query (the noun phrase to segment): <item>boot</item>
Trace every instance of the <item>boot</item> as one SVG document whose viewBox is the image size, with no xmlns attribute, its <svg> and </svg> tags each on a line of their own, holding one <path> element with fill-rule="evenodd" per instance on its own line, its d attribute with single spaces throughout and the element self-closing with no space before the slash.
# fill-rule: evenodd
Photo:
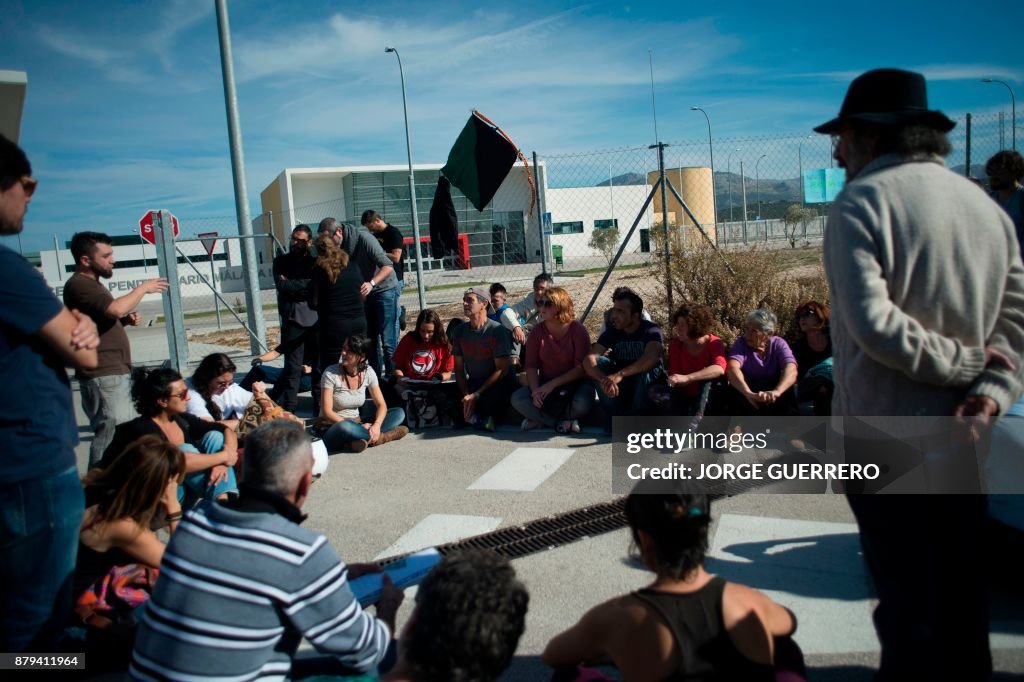
<svg viewBox="0 0 1024 682">
<path fill-rule="evenodd" d="M 385 432 L 382 432 L 376 443 L 372 443 L 371 447 L 380 445 L 403 438 L 409 433 L 408 427 L 401 425 Z"/>
<path fill-rule="evenodd" d="M 340 452 L 347 453 L 362 453 L 368 446 L 368 441 L 363 439 L 356 439 L 358 440 L 349 441 L 344 444 Z"/>
</svg>

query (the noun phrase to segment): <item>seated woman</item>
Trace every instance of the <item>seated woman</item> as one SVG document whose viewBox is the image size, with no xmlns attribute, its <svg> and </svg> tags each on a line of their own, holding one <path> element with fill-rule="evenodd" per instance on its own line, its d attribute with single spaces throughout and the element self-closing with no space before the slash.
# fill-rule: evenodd
<svg viewBox="0 0 1024 682">
<path fill-rule="evenodd" d="M 179 500 L 183 497 L 186 488 L 197 497 L 222 500 L 238 492 L 233 466 L 238 461 L 236 433 L 219 423 L 205 421 L 188 413 L 189 391 L 180 374 L 175 369 L 159 368 L 151 370 L 138 369 L 133 372 L 132 397 L 139 417 L 117 426 L 111 443 L 105 451 L 100 467 L 105 468 L 134 441 L 145 435 L 154 435 L 168 442 L 184 453 L 186 474 L 183 489 L 179 489 Z"/>
<path fill-rule="evenodd" d="M 393 357 L 394 368 L 393 373 L 394 388 L 388 387 L 393 393 L 395 401 L 385 396 L 389 404 L 405 404 L 410 427 L 440 426 L 442 416 L 452 411 L 459 400 L 458 389 L 453 383 L 443 386 L 439 383 L 450 381 L 454 370 L 454 358 L 451 351 L 451 343 L 446 335 L 439 315 L 433 309 L 424 309 L 419 314 L 413 331 L 406 334 L 399 343 Z M 439 385 L 412 384 L 411 381 L 435 383 Z"/>
<path fill-rule="evenodd" d="M 811 300 L 798 307 L 796 314 L 799 330 L 792 349 L 798 368 L 796 391 L 798 403 L 812 402 L 815 416 L 828 416 L 831 412 L 831 403 L 834 387 L 832 376 L 832 347 L 829 331 L 830 310 L 816 301 Z"/>
<path fill-rule="evenodd" d="M 578 419 L 588 413 L 596 400 L 595 390 L 582 368 L 582 363 L 591 351 L 591 341 L 586 328 L 575 319 L 574 306 L 570 295 L 564 288 L 550 287 L 536 300 L 541 322 L 536 325 L 527 338 L 525 363 L 528 386 L 517 389 L 511 397 L 512 406 L 523 415 L 522 429 L 526 431 L 542 426 L 555 426 L 558 433 L 578 433 L 580 429 Z"/>
<path fill-rule="evenodd" d="M 727 365 L 724 344 L 720 338 L 710 333 L 714 318 L 709 307 L 693 304 L 684 304 L 676 310 L 672 317 L 674 338 L 670 341 L 668 351 L 667 384 L 670 390 L 669 407 L 671 414 L 691 416 L 702 415 L 707 403 L 711 382 L 725 375 Z"/>
<path fill-rule="evenodd" d="M 634 491 L 627 499 L 625 513 L 640 560 L 656 577 L 648 587 L 610 600 L 589 610 L 575 626 L 551 639 L 542 655 L 544 663 L 560 669 L 603 658 L 610 658 L 626 680 L 775 680 L 775 669 L 781 667 L 801 672 L 802 662 L 799 651 L 789 638 L 797 627 L 792 613 L 756 590 L 707 573 L 703 564 L 708 545 L 708 527 L 711 519 L 709 498 L 701 494 L 660 494 Z"/>
<path fill-rule="evenodd" d="M 723 408 L 729 415 L 744 415 L 775 416 L 796 414 L 796 404 L 793 389 L 797 375 L 797 364 L 792 352 L 785 340 L 774 335 L 777 323 L 775 314 L 764 308 L 758 308 L 747 315 L 744 335 L 736 340 L 729 352 L 726 374 L 730 388 L 725 391 L 725 403 Z"/>
<path fill-rule="evenodd" d="M 388 408 L 384 400 L 375 371 L 368 365 L 367 358 L 372 348 L 371 340 L 360 334 L 349 337 L 342 346 L 340 362 L 327 367 L 323 374 L 321 386 L 321 415 L 316 423 L 329 453 L 348 452 L 362 452 L 368 446 L 375 446 L 399 439 L 408 434 L 408 428 L 401 425 L 406 416 L 402 408 Z"/>
<path fill-rule="evenodd" d="M 230 357 L 223 353 L 214 353 L 203 358 L 192 377 L 185 380 L 189 390 L 188 413 L 206 421 L 217 421 L 232 429 L 242 438 L 246 432 L 266 421 L 279 418 L 289 419 L 305 425 L 303 421 L 278 406 L 268 397 L 263 382 L 253 382 L 251 392 L 233 381 L 237 368 Z"/>
<path fill-rule="evenodd" d="M 133 442 L 104 468 L 91 469 L 83 480 L 86 503 L 74 576 L 75 614 L 88 627 L 103 630 L 114 629 L 122 636 L 134 627 L 133 609 L 146 601 L 164 552 L 164 545 L 151 528 L 165 526 L 173 534 L 183 513 L 176 493 L 185 473 L 185 459 L 181 451 L 159 436 L 147 435 Z"/>
</svg>

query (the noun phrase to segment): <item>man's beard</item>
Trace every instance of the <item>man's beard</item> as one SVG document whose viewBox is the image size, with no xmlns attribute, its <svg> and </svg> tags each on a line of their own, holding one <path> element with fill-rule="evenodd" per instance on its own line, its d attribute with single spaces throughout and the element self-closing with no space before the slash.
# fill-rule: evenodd
<svg viewBox="0 0 1024 682">
<path fill-rule="evenodd" d="M 1001 178 L 997 179 L 990 176 L 989 181 L 990 188 L 994 191 L 1001 191 L 1009 189 L 1013 187 L 1011 181 L 1005 180 Z"/>
<path fill-rule="evenodd" d="M 113 268 L 106 269 L 99 266 L 95 263 L 90 263 L 90 270 L 100 278 L 111 278 L 113 274 Z"/>
</svg>

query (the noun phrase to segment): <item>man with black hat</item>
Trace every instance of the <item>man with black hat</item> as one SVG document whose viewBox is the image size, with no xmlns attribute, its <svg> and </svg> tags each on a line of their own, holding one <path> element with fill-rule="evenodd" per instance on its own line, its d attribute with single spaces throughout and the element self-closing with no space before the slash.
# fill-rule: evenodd
<svg viewBox="0 0 1024 682">
<path fill-rule="evenodd" d="M 914 479 L 909 474 L 934 465 L 935 445 L 931 442 L 916 455 L 907 444 L 952 422 L 937 417 L 990 417 L 1004 413 L 1020 392 L 1020 350 L 1024 348 L 1024 273 L 1011 220 L 975 184 L 945 168 L 943 159 L 951 150 L 946 134 L 956 124 L 940 112 L 928 109 L 925 79 L 918 73 L 880 68 L 857 77 L 850 86 L 838 117 L 814 129 L 835 138 L 835 158 L 847 174 L 847 184 L 830 209 L 824 245 L 824 259 L 832 304 L 831 331 L 836 389 L 831 413 L 841 416 L 846 457 L 871 457 L 889 470 L 882 492 L 907 491 L 915 481 L 920 491 L 935 490 L 933 471 Z M 874 618 L 882 649 L 878 680 L 986 680 L 990 674 L 985 569 L 979 566 L 964 580 L 965 567 L 982 558 L 986 501 L 983 495 L 848 495 L 859 526 L 865 559 L 876 586 L 880 602 Z M 850 417 L 886 418 L 888 440 L 871 439 Z M 939 489 L 950 490 L 948 478 L 939 481 Z"/>
</svg>

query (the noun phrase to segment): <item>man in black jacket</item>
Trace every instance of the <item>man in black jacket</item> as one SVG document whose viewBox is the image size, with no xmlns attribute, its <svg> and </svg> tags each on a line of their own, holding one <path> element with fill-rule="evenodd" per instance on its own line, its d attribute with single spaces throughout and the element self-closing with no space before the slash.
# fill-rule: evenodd
<svg viewBox="0 0 1024 682">
<path fill-rule="evenodd" d="M 294 412 L 297 404 L 297 395 L 304 364 L 313 365 L 314 393 L 313 399 L 315 416 L 317 400 L 315 387 L 319 376 L 316 325 L 318 319 L 317 313 L 308 306 L 310 283 L 316 259 L 310 254 L 312 231 L 306 224 L 299 224 L 292 232 L 289 252 L 276 257 L 273 262 L 273 273 L 277 294 L 278 309 L 281 319 L 279 352 L 285 356 L 284 367 L 280 378 L 268 395 L 286 410 Z"/>
</svg>

